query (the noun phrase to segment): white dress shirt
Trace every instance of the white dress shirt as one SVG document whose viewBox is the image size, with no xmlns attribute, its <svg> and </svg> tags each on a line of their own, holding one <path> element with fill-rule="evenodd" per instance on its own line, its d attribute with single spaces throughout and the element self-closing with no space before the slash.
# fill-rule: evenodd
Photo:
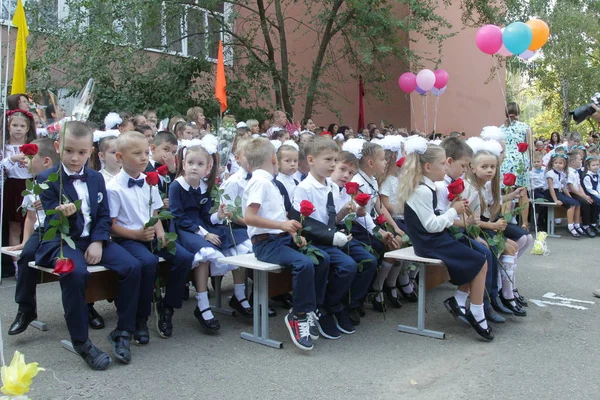
<svg viewBox="0 0 600 400">
<path fill-rule="evenodd" d="M 243 168 L 239 166 L 239 169 L 226 180 L 222 183 L 220 187 L 223 191 L 223 196 L 227 195 L 230 199 L 228 201 L 224 196 L 221 200 L 222 204 L 234 205 L 236 197 L 242 199 L 244 192 L 250 180 L 246 180 L 248 172 Z"/>
<path fill-rule="evenodd" d="M 247 185 L 242 198 L 242 212 L 245 214 L 247 207 L 252 204 L 257 204 L 260 206 L 257 215 L 264 218 L 277 221 L 288 221 L 282 195 L 273 181 L 274 177 L 272 173 L 262 169 L 253 171 L 253 175 Z M 248 236 L 251 238 L 256 235 L 261 234 L 281 234 L 283 231 L 279 229 L 269 229 L 247 226 Z"/>
<path fill-rule="evenodd" d="M 393 209 L 389 211 L 393 218 L 398 218 L 403 216 L 398 212 L 398 192 L 399 178 L 395 176 L 389 175 L 384 181 L 381 186 L 380 193 L 383 195 L 388 197 L 388 200 Z"/>
<path fill-rule="evenodd" d="M 104 168 L 99 171 L 102 175 L 104 178 L 106 186 L 116 175 L 113 175 L 106 171 Z"/>
<path fill-rule="evenodd" d="M 437 197 L 437 208 L 440 212 L 444 212 L 450 208 L 451 203 L 448 197 L 449 192 L 447 186 L 452 182 L 452 178 L 447 175 L 446 174 L 443 181 L 433 182 L 436 189 Z"/>
<path fill-rule="evenodd" d="M 84 226 L 81 237 L 88 237 L 91 224 L 91 220 L 90 213 L 91 212 L 89 194 L 87 183 L 79 179 L 78 179 L 73 182 L 73 185 L 77 193 L 78 197 L 81 201 L 81 205 L 80 210 L 84 218 Z M 63 164 L 63 168 L 65 172 L 69 176 L 79 174 L 79 175 L 83 174 L 84 168 L 83 168 L 77 173 L 69 171 Z"/>
<path fill-rule="evenodd" d="M 40 199 L 38 198 L 40 197 L 29 194 L 23 198 L 22 207 L 28 210 L 28 211 L 32 211 L 36 213 L 36 220 L 34 224 L 34 230 L 38 229 L 40 225 L 43 226 L 44 224 L 46 215 L 44 210 L 36 210 L 33 204 Z"/>
<path fill-rule="evenodd" d="M 453 225 L 454 221 L 457 216 L 457 212 L 454 208 L 450 208 L 446 212 L 439 216 L 435 216 L 433 208 L 433 197 L 435 195 L 435 185 L 429 178 L 424 177 L 422 182 L 426 185 L 418 185 L 413 194 L 408 199 L 406 203 L 415 213 L 419 219 L 425 230 L 431 233 L 436 233 L 441 232 Z"/>
<path fill-rule="evenodd" d="M 353 177 L 352 182 L 356 182 L 359 183 L 359 189 L 361 193 L 365 193 L 371 195 L 371 199 L 365 208 L 367 212 L 370 216 L 378 198 L 379 192 L 379 187 L 377 182 L 374 177 L 369 177 L 363 170 L 359 170 L 357 174 Z"/>
<path fill-rule="evenodd" d="M 572 185 L 575 192 L 578 192 L 581 186 L 580 185 L 580 178 L 579 174 L 576 169 L 572 168 L 568 168 L 567 186 L 568 184 Z"/>
<path fill-rule="evenodd" d="M 331 192 L 333 197 L 333 191 L 338 190 L 328 177 L 326 180 L 325 185 L 324 185 L 315 179 L 311 172 L 307 176 L 296 188 L 292 202 L 292 205 L 295 210 L 300 211 L 300 205 L 301 201 L 306 200 L 310 201 L 315 207 L 315 211 L 309 216 L 312 218 L 324 224 L 327 224 L 329 219 L 327 212 L 327 202 L 329 193 Z"/>
<path fill-rule="evenodd" d="M 287 192 L 289 200 L 293 201 L 294 197 L 294 193 L 297 186 L 296 181 L 301 182 L 299 180 L 295 180 L 294 175 L 287 175 L 280 173 L 279 172 L 276 178 L 276 179 L 283 184 Z"/>
<path fill-rule="evenodd" d="M 563 189 L 567 184 L 567 175 L 564 171 L 560 172 L 560 176 L 552 169 L 545 173 L 545 176 L 546 180 L 551 177 L 552 181 L 552 185 L 555 191 L 562 191 Z"/>
<path fill-rule="evenodd" d="M 143 228 L 155 211 L 163 207 L 163 203 L 157 186 L 150 187 L 145 180 L 146 175 L 141 172 L 137 179 L 132 177 L 122 169 L 107 186 L 107 192 L 109 201 L 110 213 L 110 218 L 117 218 L 117 224 L 131 230 L 137 230 Z M 130 178 L 136 180 L 143 179 L 144 183 L 142 187 L 135 185 L 130 188 L 128 184 Z M 149 204 L 152 197 L 152 205 Z"/>
<path fill-rule="evenodd" d="M 15 163 L 9 158 L 17 154 L 20 154 L 20 145 L 14 145 L 6 144 L 2 161 L 2 165 L 6 171 L 9 178 L 23 179 L 27 179 L 32 178 L 32 175 L 29 171 L 28 167 L 22 167 L 19 162 Z"/>
<path fill-rule="evenodd" d="M 533 189 L 546 189 L 547 187 L 547 182 L 544 176 L 544 172 L 543 168 L 538 170 L 534 170 L 530 171 L 530 179 L 532 186 Z"/>
</svg>

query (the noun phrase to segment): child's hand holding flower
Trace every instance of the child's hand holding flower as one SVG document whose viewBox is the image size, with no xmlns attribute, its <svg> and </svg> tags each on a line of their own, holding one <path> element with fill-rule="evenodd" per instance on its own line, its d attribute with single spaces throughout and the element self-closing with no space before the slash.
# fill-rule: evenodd
<svg viewBox="0 0 600 400">
<path fill-rule="evenodd" d="M 69 204 L 61 204 L 54 209 L 62 213 L 65 217 L 69 217 L 77 212 L 77 208 L 75 204 L 71 203 L 67 203 Z"/>
</svg>

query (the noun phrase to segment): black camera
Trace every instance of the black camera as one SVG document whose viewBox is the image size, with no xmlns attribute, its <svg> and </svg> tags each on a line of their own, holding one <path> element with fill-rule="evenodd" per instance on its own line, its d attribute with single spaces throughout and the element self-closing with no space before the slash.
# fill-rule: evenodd
<svg viewBox="0 0 600 400">
<path fill-rule="evenodd" d="M 597 111 L 592 107 L 592 103 L 593 104 L 600 108 L 600 93 L 595 93 L 591 99 L 591 103 L 577 108 L 574 110 L 569 112 L 570 115 L 572 115 L 573 120 L 578 124 L 584 121 L 589 117 Z"/>
</svg>

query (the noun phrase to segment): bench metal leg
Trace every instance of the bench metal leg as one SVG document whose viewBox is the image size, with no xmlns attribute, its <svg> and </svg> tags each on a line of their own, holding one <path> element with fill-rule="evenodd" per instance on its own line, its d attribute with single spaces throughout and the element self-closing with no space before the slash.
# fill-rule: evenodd
<svg viewBox="0 0 600 400">
<path fill-rule="evenodd" d="M 269 310 L 268 312 L 269 301 L 268 292 L 269 294 L 268 281 L 268 272 L 264 271 L 255 270 L 253 282 L 254 283 L 253 294 L 253 333 L 241 332 L 241 338 L 271 347 L 279 349 L 282 348 L 282 343 L 278 341 L 269 338 Z"/>
<path fill-rule="evenodd" d="M 425 305 L 426 291 L 425 287 L 426 277 L 426 266 L 420 262 L 419 267 L 419 280 L 418 303 L 418 308 L 417 327 L 405 325 L 398 325 L 397 329 L 401 332 L 414 334 L 440 339 L 445 339 L 445 333 L 431 330 L 425 329 Z"/>
<path fill-rule="evenodd" d="M 234 310 L 227 308 L 222 308 L 222 295 L 221 290 L 222 276 L 215 276 L 215 301 L 215 305 L 211 306 L 211 310 L 217 313 L 230 316 L 235 314 Z"/>
<path fill-rule="evenodd" d="M 547 221 L 548 229 L 548 237 L 556 238 L 560 238 L 561 236 L 562 235 L 557 235 L 554 230 L 555 228 L 555 218 L 554 207 L 547 207 L 548 211 Z"/>
<path fill-rule="evenodd" d="M 77 355 L 77 352 L 75 351 L 71 341 L 69 340 L 62 340 L 61 342 L 61 346 L 65 349 Z"/>
<path fill-rule="evenodd" d="M 42 321 L 36 320 L 35 320 L 31 322 L 30 325 L 31 326 L 42 331 L 48 331 L 48 328 L 46 323 Z"/>
</svg>

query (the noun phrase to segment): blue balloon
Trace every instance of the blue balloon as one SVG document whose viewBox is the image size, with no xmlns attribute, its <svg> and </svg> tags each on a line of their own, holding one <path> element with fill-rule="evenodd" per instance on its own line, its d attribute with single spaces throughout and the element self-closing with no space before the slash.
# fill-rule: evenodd
<svg viewBox="0 0 600 400">
<path fill-rule="evenodd" d="M 415 89 L 418 94 L 422 95 L 426 95 L 427 91 L 424 90 L 417 86 Z"/>
<path fill-rule="evenodd" d="M 527 50 L 531 44 L 533 39 L 533 33 L 531 29 L 527 24 L 520 22 L 513 22 L 504 29 L 503 36 L 503 43 L 507 50 L 515 54 L 520 54 Z"/>
</svg>

